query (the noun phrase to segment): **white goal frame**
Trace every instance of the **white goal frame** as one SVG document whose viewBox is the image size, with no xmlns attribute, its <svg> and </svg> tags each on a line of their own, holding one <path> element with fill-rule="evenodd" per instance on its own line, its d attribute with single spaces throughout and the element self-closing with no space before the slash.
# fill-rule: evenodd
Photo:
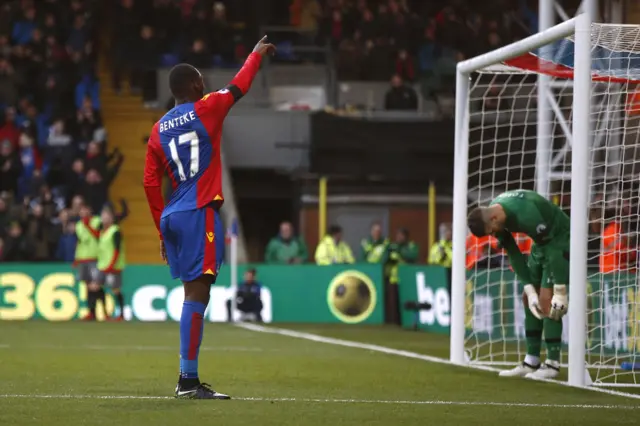
<svg viewBox="0 0 640 426">
<path fill-rule="evenodd" d="M 571 219 L 569 308 L 568 383 L 573 386 L 587 386 L 586 376 L 587 284 L 587 259 L 590 159 L 589 151 L 592 145 L 592 135 L 590 119 L 592 83 L 591 66 L 591 17 L 587 12 L 574 18 L 507 46 L 459 63 L 457 67 L 456 85 L 454 186 L 453 225 L 453 247 L 450 358 L 452 363 L 463 365 L 468 363 L 465 356 L 465 291 L 467 278 L 465 264 L 467 227 L 466 223 L 468 184 L 470 74 L 541 47 L 557 40 L 574 34 L 575 41 L 572 142 L 571 175 Z"/>
</svg>

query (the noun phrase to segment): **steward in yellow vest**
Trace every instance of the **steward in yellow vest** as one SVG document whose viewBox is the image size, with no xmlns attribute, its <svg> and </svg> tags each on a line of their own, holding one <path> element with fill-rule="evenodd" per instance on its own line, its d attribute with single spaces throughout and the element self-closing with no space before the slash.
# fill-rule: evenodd
<svg viewBox="0 0 640 426">
<path fill-rule="evenodd" d="M 452 236 L 450 226 L 446 224 L 441 224 L 439 229 L 440 233 L 440 240 L 433 245 L 430 250 L 428 261 L 429 265 L 436 265 L 448 268 L 452 268 Z"/>
<path fill-rule="evenodd" d="M 387 249 L 390 241 L 382 236 L 382 226 L 378 223 L 374 223 L 371 228 L 370 234 L 369 238 L 366 238 L 361 241 L 361 255 L 360 260 L 363 262 L 377 264 L 384 264 L 387 259 Z"/>
<path fill-rule="evenodd" d="M 315 254 L 315 260 L 318 265 L 347 264 L 351 264 L 355 262 L 351 249 L 347 243 L 342 240 L 342 227 L 334 225 L 329 228 L 329 234 L 324 237 L 317 246 Z"/>
</svg>

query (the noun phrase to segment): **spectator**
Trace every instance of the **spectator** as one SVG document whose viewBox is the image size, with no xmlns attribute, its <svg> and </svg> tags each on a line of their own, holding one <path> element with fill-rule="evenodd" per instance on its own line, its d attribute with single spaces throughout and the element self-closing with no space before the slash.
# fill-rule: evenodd
<svg viewBox="0 0 640 426">
<path fill-rule="evenodd" d="M 438 54 L 439 54 L 439 48 L 434 35 L 434 31 L 427 27 L 424 32 L 424 35 L 421 46 L 419 47 L 418 56 L 419 69 L 422 74 L 428 74 L 434 69 Z"/>
<path fill-rule="evenodd" d="M 159 44 L 162 51 L 166 52 L 171 50 L 173 46 L 170 44 L 174 41 L 172 36 L 179 33 L 180 29 L 180 20 L 176 18 L 180 16 L 180 10 L 173 0 L 154 0 L 153 12 L 151 20 L 153 29 L 154 29 L 158 38 Z"/>
<path fill-rule="evenodd" d="M 631 269 L 635 269 L 636 261 L 636 251 L 632 249 L 631 236 L 628 232 L 625 232 L 624 228 L 619 218 L 614 218 L 603 228 L 601 238 L 602 246 L 599 258 L 599 268 L 601 273 L 612 273 Z M 630 209 L 628 205 L 622 208 L 622 215 Z"/>
<path fill-rule="evenodd" d="M 380 32 L 379 27 L 377 23 L 374 19 L 374 15 L 370 9 L 366 8 L 362 13 L 362 19 L 358 27 L 358 31 L 362 38 L 366 40 L 372 40 L 378 36 Z"/>
<path fill-rule="evenodd" d="M 244 280 L 239 286 L 235 295 L 236 308 L 240 313 L 240 321 L 253 321 L 261 323 L 263 321 L 261 313 L 263 306 L 261 298 L 261 285 L 256 279 L 256 270 L 252 268 L 247 270 L 244 275 Z M 233 321 L 232 304 L 231 300 L 226 300 L 227 316 L 229 322 Z"/>
<path fill-rule="evenodd" d="M 107 159 L 102 153 L 102 146 L 98 143 L 92 140 L 87 146 L 86 156 L 84 161 L 86 166 L 85 169 L 95 169 L 104 174 L 106 167 Z"/>
<path fill-rule="evenodd" d="M 0 104 L 7 105 L 15 105 L 18 99 L 18 89 L 21 84 L 20 74 L 16 73 L 14 68 L 7 58 L 3 57 L 0 57 Z"/>
<path fill-rule="evenodd" d="M 27 9 L 24 12 L 23 18 L 15 23 L 13 27 L 12 34 L 12 38 L 17 45 L 24 45 L 30 42 L 32 37 L 33 31 L 37 27 L 36 18 L 36 10 L 33 6 L 25 8 Z"/>
<path fill-rule="evenodd" d="M 39 113 L 37 107 L 27 100 L 25 102 L 21 102 L 21 107 L 23 114 L 17 118 L 21 124 L 22 132 L 30 137 L 40 146 L 45 145 L 50 128 L 46 122 L 46 117 Z"/>
<path fill-rule="evenodd" d="M 4 197 L 0 197 L 0 237 L 4 237 L 10 221 L 10 214 L 6 198 Z"/>
<path fill-rule="evenodd" d="M 342 241 L 342 228 L 337 225 L 332 225 L 329 229 L 329 233 L 321 240 L 316 249 L 315 256 L 316 263 L 319 265 L 346 264 L 351 264 L 355 262 L 351 249 L 346 242 Z"/>
<path fill-rule="evenodd" d="M 93 211 L 101 211 L 108 200 L 108 187 L 115 178 L 122 163 L 122 157 L 115 162 L 115 165 L 107 166 L 103 174 L 102 172 L 94 168 L 87 169 L 85 180 L 81 186 L 79 195 L 81 195 Z"/>
<path fill-rule="evenodd" d="M 3 255 L 3 261 L 10 262 L 28 261 L 32 259 L 33 251 L 33 246 L 32 242 L 28 237 L 24 235 L 21 225 L 16 220 L 15 222 L 10 223 L 7 236 L 4 240 L 2 257 Z"/>
<path fill-rule="evenodd" d="M 365 47 L 362 62 L 362 69 L 361 78 L 364 80 L 386 80 L 390 73 L 390 64 L 388 48 L 384 46 L 376 45 L 373 40 L 367 40 L 365 43 Z"/>
<path fill-rule="evenodd" d="M 34 198 L 30 204 L 31 209 L 38 203 L 43 209 L 44 215 L 49 222 L 57 214 L 58 208 L 58 204 L 54 196 L 52 189 L 47 185 L 45 184 L 40 187 L 38 192 L 38 196 Z"/>
<path fill-rule="evenodd" d="M 341 41 L 338 50 L 338 54 L 336 60 L 336 64 L 339 78 L 343 80 L 359 80 L 361 72 L 360 67 L 362 60 L 361 50 L 355 40 L 348 38 Z"/>
<path fill-rule="evenodd" d="M 65 228 L 69 223 L 73 223 L 70 219 L 69 210 L 66 208 L 61 208 L 58 213 L 56 217 L 52 217 L 51 221 L 53 234 L 54 234 L 54 243 L 57 243 L 58 239 L 61 237 L 64 232 Z M 58 244 L 54 244 L 52 251 L 52 253 L 55 253 L 57 245 Z"/>
<path fill-rule="evenodd" d="M 409 239 L 409 233 L 407 229 L 401 228 L 396 233 L 394 242 L 389 245 L 388 252 L 388 259 L 385 268 L 385 312 L 386 322 L 396 324 L 400 324 L 399 307 L 399 298 L 398 285 L 399 281 L 398 274 L 398 268 L 400 264 L 411 264 L 416 263 L 418 257 L 419 249 L 418 245 Z"/>
<path fill-rule="evenodd" d="M 83 15 L 76 15 L 74 18 L 73 28 L 71 29 L 68 40 L 66 45 L 69 52 L 77 52 L 81 53 L 85 51 L 88 41 L 88 36 L 87 29 L 85 23 L 85 19 Z"/>
<path fill-rule="evenodd" d="M 194 40 L 192 47 L 189 53 L 186 58 L 186 62 L 192 65 L 197 68 L 210 68 L 212 63 L 211 55 L 207 52 L 205 43 L 202 39 L 198 39 Z"/>
<path fill-rule="evenodd" d="M 141 30 L 136 64 L 135 71 L 137 77 L 141 83 L 143 100 L 146 107 L 153 107 L 157 96 L 157 80 L 156 73 L 160 55 L 159 44 L 152 27 L 148 25 L 144 25 Z"/>
<path fill-rule="evenodd" d="M 43 107 L 43 111 L 49 116 L 56 115 L 60 116 L 66 112 L 65 103 L 59 100 L 64 96 L 64 89 L 61 84 L 60 79 L 54 68 L 49 68 L 47 71 L 46 67 L 42 74 L 42 86 L 40 90 L 40 102 Z"/>
<path fill-rule="evenodd" d="M 58 24 L 55 13 L 47 13 L 44 18 L 43 33 L 45 39 L 47 40 L 51 37 L 54 40 L 60 40 L 62 36 L 61 33 L 60 27 Z M 46 43 L 49 44 L 49 42 Z"/>
<path fill-rule="evenodd" d="M 281 223 L 279 235 L 271 239 L 266 248 L 265 259 L 265 263 L 278 264 L 299 264 L 305 262 L 308 258 L 308 251 L 303 239 L 294 235 L 292 223 L 286 221 Z"/>
<path fill-rule="evenodd" d="M 231 28 L 227 18 L 226 6 L 223 2 L 216 1 L 213 6 L 213 13 L 210 28 L 209 38 L 214 54 L 220 55 L 222 59 L 228 62 L 232 61 L 234 55 Z"/>
<path fill-rule="evenodd" d="M 125 74 L 130 74 L 130 67 L 131 63 L 134 59 L 134 54 L 135 50 L 131 49 L 137 38 L 140 26 L 140 19 L 135 9 L 133 0 L 121 0 L 114 13 L 114 28 L 117 28 L 114 34 L 113 45 L 113 70 L 112 74 L 113 80 L 113 87 L 117 94 L 121 91 L 121 82 Z M 138 83 L 133 80 L 131 88 L 134 93 L 139 91 L 135 84 Z"/>
<path fill-rule="evenodd" d="M 322 16 L 322 10 L 317 0 L 294 0 L 291 5 L 290 8 L 291 25 L 303 32 L 301 43 L 308 45 L 314 45 L 318 30 L 318 23 Z"/>
<path fill-rule="evenodd" d="M 344 36 L 344 29 L 342 13 L 339 9 L 334 9 L 331 14 L 329 25 L 329 29 L 330 39 L 332 46 L 337 47 Z"/>
<path fill-rule="evenodd" d="M 2 123 L 0 126 L 0 143 L 6 140 L 10 142 L 14 150 L 17 150 L 19 146 L 20 132 L 20 128 L 15 124 L 16 115 L 16 111 L 14 107 L 6 107 L 4 113 L 4 118 Z"/>
<path fill-rule="evenodd" d="M 189 30 L 188 34 L 190 38 L 188 39 L 189 43 L 193 44 L 196 39 L 207 40 L 209 39 L 211 28 L 206 9 L 203 7 L 198 7 L 198 10 L 191 17 L 188 22 L 188 26 Z"/>
<path fill-rule="evenodd" d="M 496 31 L 493 31 L 489 33 L 487 40 L 487 47 L 483 50 L 488 51 L 497 49 L 503 45 L 502 41 L 499 35 Z"/>
<path fill-rule="evenodd" d="M 85 205 L 83 197 L 80 195 L 74 195 L 71 201 L 69 209 L 69 217 L 72 222 L 77 222 L 81 217 L 81 211 L 84 205 Z"/>
<path fill-rule="evenodd" d="M 44 62 L 46 51 L 46 46 L 41 29 L 35 28 L 32 30 L 32 34 L 30 42 L 26 46 L 25 51 L 30 60 L 36 64 L 40 65 Z"/>
<path fill-rule="evenodd" d="M 385 95 L 385 110 L 417 110 L 418 106 L 417 94 L 413 88 L 405 85 L 402 79 L 399 75 L 393 75 L 391 82 L 391 87 Z"/>
<path fill-rule="evenodd" d="M 100 111 L 94 108 L 92 99 L 86 95 L 83 100 L 82 107 L 77 111 L 76 118 L 76 122 L 75 137 L 80 145 L 86 144 L 94 140 L 99 141 L 100 138 L 96 138 L 96 133 L 101 129 L 103 125 Z"/>
<path fill-rule="evenodd" d="M 79 193 L 85 180 L 85 164 L 83 160 L 78 158 L 74 160 L 70 169 L 67 176 L 68 194 L 71 195 Z"/>
<path fill-rule="evenodd" d="M 51 260 L 50 245 L 53 240 L 53 230 L 49 216 L 45 214 L 45 208 L 40 203 L 35 203 L 31 209 L 27 222 L 25 232 L 26 235 L 33 244 L 33 252 L 31 260 L 43 262 Z"/>
<path fill-rule="evenodd" d="M 46 162 L 51 165 L 55 164 L 57 162 L 63 167 L 69 167 L 76 153 L 76 147 L 72 137 L 66 130 L 65 122 L 61 119 L 57 119 L 50 128 L 44 152 L 44 157 Z"/>
<path fill-rule="evenodd" d="M 0 192 L 7 191 L 12 194 L 17 194 L 18 190 L 18 180 L 22 172 L 22 165 L 19 156 L 14 150 L 12 144 L 9 140 L 0 141 Z"/>
<path fill-rule="evenodd" d="M 361 256 L 360 260 L 363 262 L 375 264 L 385 264 L 387 259 L 386 259 L 389 242 L 382 234 L 382 228 L 381 224 L 376 222 L 377 223 L 372 224 L 370 231 L 370 236 L 361 241 Z"/>
<path fill-rule="evenodd" d="M 413 82 L 416 76 L 414 63 L 407 50 L 405 49 L 401 49 L 398 54 L 395 65 L 396 73 L 399 76 L 404 80 Z"/>
<path fill-rule="evenodd" d="M 21 194 L 24 190 L 24 184 L 31 181 L 36 170 L 40 168 L 43 163 L 38 150 L 34 143 L 33 139 L 26 134 L 20 134 L 19 143 L 19 153 L 22 164 L 22 170 L 21 179 L 22 187 L 20 191 Z"/>
<path fill-rule="evenodd" d="M 8 58 L 11 55 L 12 49 L 9 38 L 6 34 L 0 34 L 0 57 L 4 58 Z"/>
</svg>

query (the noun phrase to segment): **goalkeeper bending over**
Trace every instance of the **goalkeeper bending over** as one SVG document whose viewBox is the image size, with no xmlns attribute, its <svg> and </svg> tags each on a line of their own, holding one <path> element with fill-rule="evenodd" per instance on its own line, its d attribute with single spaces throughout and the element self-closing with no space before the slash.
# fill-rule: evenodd
<svg viewBox="0 0 640 426">
<path fill-rule="evenodd" d="M 550 379 L 558 376 L 561 347 L 562 318 L 568 311 L 567 285 L 569 280 L 569 264 L 570 224 L 569 217 L 558 207 L 534 191 L 517 190 L 503 193 L 494 199 L 488 207 L 479 207 L 470 212 L 468 219 L 468 226 L 471 232 L 478 237 L 489 235 L 495 236 L 506 251 L 513 269 L 520 281 L 524 283 L 523 301 L 525 310 L 525 329 L 527 348 L 527 354 L 522 364 L 511 370 L 502 371 L 499 375 L 510 377 L 524 377 L 536 379 Z M 534 242 L 528 261 L 520 251 L 511 233 L 525 232 Z M 547 351 L 547 359 L 542 366 L 540 362 L 542 335 L 543 329 Z"/>
</svg>

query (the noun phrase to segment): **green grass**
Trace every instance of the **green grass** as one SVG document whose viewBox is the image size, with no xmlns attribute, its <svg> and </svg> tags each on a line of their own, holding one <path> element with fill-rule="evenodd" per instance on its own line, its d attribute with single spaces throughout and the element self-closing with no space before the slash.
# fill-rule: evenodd
<svg viewBox="0 0 640 426">
<path fill-rule="evenodd" d="M 554 424 L 607 425 L 614 419 L 617 425 L 638 424 L 640 401 L 551 384 L 498 378 L 495 374 L 368 351 L 241 329 L 233 326 L 207 324 L 200 360 L 202 377 L 221 391 L 243 399 L 228 401 L 183 401 L 171 399 L 100 399 L 96 396 L 171 397 L 177 377 L 178 325 L 168 323 L 131 323 L 107 324 L 24 322 L 1 322 L 0 330 L 0 425 L 180 425 L 201 422 L 224 425 L 386 425 L 535 425 Z M 284 326 L 315 334 L 447 357 L 448 338 L 382 327 L 310 326 Z M 447 401 L 467 404 L 413 404 L 399 401 Z M 523 403 L 535 405 L 526 407 L 511 405 Z M 555 406 L 543 407 L 535 404 L 550 404 Z M 62 398 L 63 394 L 79 398 Z"/>
</svg>

